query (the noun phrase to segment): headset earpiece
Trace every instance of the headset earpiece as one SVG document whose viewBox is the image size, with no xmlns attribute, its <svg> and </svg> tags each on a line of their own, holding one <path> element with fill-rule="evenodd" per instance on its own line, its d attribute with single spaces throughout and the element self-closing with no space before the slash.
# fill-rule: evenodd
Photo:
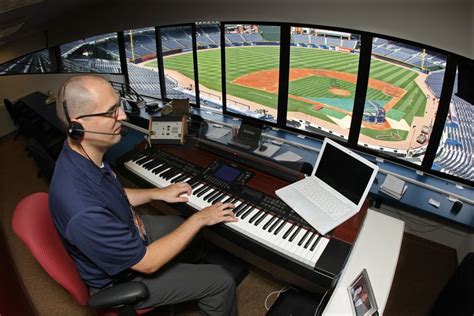
<svg viewBox="0 0 474 316">
<path fill-rule="evenodd" d="M 68 127 L 68 128 L 67 132 L 70 138 L 74 140 L 79 141 L 84 137 L 84 128 L 81 123 L 80 123 L 76 121 L 71 121 Z"/>
</svg>

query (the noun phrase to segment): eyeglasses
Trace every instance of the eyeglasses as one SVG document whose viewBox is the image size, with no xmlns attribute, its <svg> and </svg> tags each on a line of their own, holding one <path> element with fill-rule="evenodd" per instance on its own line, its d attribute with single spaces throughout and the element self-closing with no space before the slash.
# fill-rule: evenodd
<svg viewBox="0 0 474 316">
<path fill-rule="evenodd" d="M 75 118 L 78 119 L 88 117 L 93 117 L 100 116 L 113 118 L 117 119 L 118 116 L 120 112 L 120 110 L 125 111 L 126 106 L 128 102 L 127 100 L 120 98 L 119 98 L 118 102 L 108 111 L 104 112 L 96 113 L 81 115 Z"/>
</svg>

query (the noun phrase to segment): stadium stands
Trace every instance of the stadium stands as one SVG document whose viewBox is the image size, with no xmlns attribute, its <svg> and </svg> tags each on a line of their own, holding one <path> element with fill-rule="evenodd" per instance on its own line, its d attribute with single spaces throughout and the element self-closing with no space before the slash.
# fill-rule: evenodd
<svg viewBox="0 0 474 316">
<path fill-rule="evenodd" d="M 229 33 L 224 36 L 233 44 L 244 43 L 245 41 L 245 39 L 239 34 L 233 33 Z"/>
<path fill-rule="evenodd" d="M 44 50 L 33 54 L 31 54 L 14 60 L 8 63 L 2 64 L 0 67 L 0 75 L 10 73 L 44 73 L 51 72 L 51 62 L 49 56 L 48 50 Z"/>
<path fill-rule="evenodd" d="M 447 120 L 443 134 L 442 142 L 440 144 L 435 161 L 434 167 L 440 171 L 448 174 L 461 177 L 473 181 L 474 177 L 473 163 L 474 149 L 472 142 L 473 135 L 474 115 L 474 108 L 471 104 L 456 96 L 457 88 L 456 82 L 451 100 L 449 115 L 450 120 Z M 444 71 L 440 71 L 429 74 L 426 80 L 427 85 L 433 93 L 439 98 L 441 91 L 444 75 Z"/>
<path fill-rule="evenodd" d="M 379 38 L 374 38 L 372 51 L 373 55 L 404 63 L 424 70 L 433 71 L 446 68 L 446 57 L 430 51 L 425 51 L 421 48 L 406 44 L 404 44 Z"/>
</svg>

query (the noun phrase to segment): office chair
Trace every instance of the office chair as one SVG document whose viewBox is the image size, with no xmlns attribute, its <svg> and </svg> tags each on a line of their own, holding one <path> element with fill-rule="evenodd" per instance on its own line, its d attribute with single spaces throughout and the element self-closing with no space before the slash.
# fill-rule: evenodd
<svg viewBox="0 0 474 316">
<path fill-rule="evenodd" d="M 40 265 L 45 269 L 47 273 L 67 291 L 79 305 L 83 306 L 87 305 L 95 309 L 102 315 L 129 315 L 142 314 L 152 310 L 151 308 L 134 310 L 132 304 L 148 297 L 148 290 L 144 284 L 139 282 L 125 282 L 104 289 L 90 296 L 88 289 L 81 278 L 72 259 L 67 252 L 49 214 L 48 201 L 48 193 L 41 192 L 32 194 L 26 197 L 19 202 L 14 212 L 12 222 L 13 229 L 19 238 L 24 242 Z"/>
<path fill-rule="evenodd" d="M 18 121 L 19 117 L 19 112 L 17 111 L 16 110 L 13 104 L 10 100 L 5 98 L 4 101 L 4 103 L 11 119 L 17 129 L 17 132 L 15 136 L 14 135 L 14 140 L 16 140 L 18 136 L 21 132 Z"/>
<path fill-rule="evenodd" d="M 37 178 L 44 176 L 49 184 L 51 181 L 55 166 L 55 161 L 51 155 L 40 142 L 33 138 L 28 138 L 26 148 L 36 163 L 38 170 Z"/>
</svg>

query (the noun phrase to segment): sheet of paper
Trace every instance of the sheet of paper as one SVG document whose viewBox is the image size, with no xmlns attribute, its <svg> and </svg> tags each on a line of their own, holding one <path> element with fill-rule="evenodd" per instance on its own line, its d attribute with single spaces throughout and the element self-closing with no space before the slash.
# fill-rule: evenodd
<svg viewBox="0 0 474 316">
<path fill-rule="evenodd" d="M 215 139 L 219 139 L 224 136 L 228 134 L 230 131 L 229 129 L 223 128 L 213 128 L 213 129 L 208 132 L 207 131 L 206 137 L 208 138 Z"/>
<path fill-rule="evenodd" d="M 276 160 L 279 161 L 290 161 L 294 162 L 302 160 L 302 157 L 291 151 L 287 151 L 273 158 Z"/>
</svg>

